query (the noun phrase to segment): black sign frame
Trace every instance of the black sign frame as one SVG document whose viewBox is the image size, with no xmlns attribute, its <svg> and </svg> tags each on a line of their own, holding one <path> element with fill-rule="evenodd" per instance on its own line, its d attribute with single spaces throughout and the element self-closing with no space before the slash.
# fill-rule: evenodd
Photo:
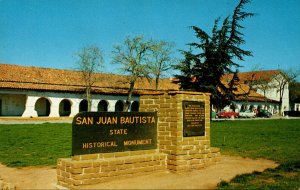
<svg viewBox="0 0 300 190">
<path fill-rule="evenodd" d="M 129 151 L 141 150 L 156 149 L 157 147 L 157 112 L 80 112 L 74 117 L 72 125 L 72 156 L 76 155 L 100 153 L 105 153 Z"/>
<path fill-rule="evenodd" d="M 200 136 L 204 136 L 205 134 L 205 103 L 200 101 L 182 101 L 183 117 L 183 136 L 185 137 Z"/>
</svg>

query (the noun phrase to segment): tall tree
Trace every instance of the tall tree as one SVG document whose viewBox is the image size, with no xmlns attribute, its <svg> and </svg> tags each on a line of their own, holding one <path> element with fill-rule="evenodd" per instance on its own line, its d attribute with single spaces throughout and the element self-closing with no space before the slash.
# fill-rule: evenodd
<svg viewBox="0 0 300 190">
<path fill-rule="evenodd" d="M 245 82 L 249 88 L 247 88 L 244 90 L 242 89 L 243 93 L 244 91 L 244 96 L 246 100 L 247 103 L 248 101 L 249 96 L 251 92 L 252 91 L 256 91 L 258 86 L 259 88 L 259 89 L 263 91 L 265 97 L 266 91 L 269 87 L 269 80 L 266 79 L 261 76 L 263 75 L 258 75 L 257 72 L 262 70 L 261 66 L 259 64 L 255 64 L 251 70 L 251 76 L 249 76 Z M 266 98 L 265 100 L 267 100 Z"/>
<path fill-rule="evenodd" d="M 244 50 L 239 47 L 245 43 L 243 35 L 239 30 L 245 28 L 239 23 L 248 17 L 252 17 L 254 13 L 248 13 L 243 11 L 245 4 L 249 3 L 249 0 L 240 0 L 239 4 L 235 8 L 232 17 L 229 16 L 224 19 L 220 29 L 219 24 L 220 18 L 216 19 L 212 30 L 212 34 L 210 35 L 200 28 L 196 26 L 191 27 L 194 31 L 196 36 L 199 40 L 199 42 L 190 43 L 189 45 L 191 49 L 188 51 L 182 51 L 185 58 L 176 68 L 180 70 L 181 74 L 175 76 L 180 80 L 181 88 L 188 90 L 200 91 L 205 92 L 210 92 L 212 95 L 211 99 L 213 104 L 220 108 L 228 104 L 232 98 L 232 91 L 228 89 L 228 85 L 223 83 L 221 79 L 224 74 L 233 73 L 232 68 L 241 66 L 234 60 L 239 60 L 243 61 L 245 56 L 250 56 L 253 54 L 249 51 Z"/>
<path fill-rule="evenodd" d="M 152 57 L 151 61 L 149 65 L 150 70 L 155 79 L 155 83 L 156 89 L 157 91 L 159 88 L 159 82 L 160 78 L 164 75 L 164 73 L 172 69 L 175 64 L 176 60 L 172 57 L 174 45 L 175 44 L 164 41 L 152 41 L 153 44 L 151 49 L 152 53 Z"/>
<path fill-rule="evenodd" d="M 279 110 L 281 114 L 284 111 L 282 107 L 283 97 L 286 90 L 288 90 L 288 86 L 290 82 L 291 83 L 299 76 L 300 72 L 300 71 L 296 69 L 292 70 L 292 69 L 288 71 L 281 71 L 281 75 L 276 76 L 274 77 L 275 83 L 276 84 L 272 84 L 277 88 L 277 92 L 279 93 Z"/>
<path fill-rule="evenodd" d="M 269 91 L 275 87 L 274 84 L 271 83 L 272 79 L 273 78 L 266 78 L 260 77 L 262 78 L 258 78 L 254 81 L 251 82 L 249 86 L 253 89 L 254 88 L 257 90 L 255 91 L 259 90 L 262 91 L 265 99 L 265 102 L 267 102 L 267 98 L 266 96 L 268 91 Z"/>
<path fill-rule="evenodd" d="M 91 92 L 93 84 L 95 83 L 97 79 L 96 76 L 96 72 L 99 72 L 102 67 L 103 69 L 103 53 L 101 49 L 94 45 L 88 45 L 80 50 L 76 53 L 78 60 L 77 59 L 78 70 L 81 71 L 82 75 L 82 79 L 83 79 L 86 91 L 86 97 L 88 104 L 88 111 L 91 111 Z"/>
<path fill-rule="evenodd" d="M 289 85 L 289 97 L 290 103 L 293 107 L 295 103 L 300 103 L 300 82 L 295 80 L 293 80 Z"/>
<path fill-rule="evenodd" d="M 146 65 L 150 63 L 152 43 L 151 40 L 147 41 L 141 36 L 134 37 L 132 38 L 128 36 L 125 40 L 123 45 L 114 46 L 112 63 L 121 65 L 121 71 L 128 75 L 128 79 L 127 83 L 129 84 L 128 93 L 124 108 L 124 111 L 128 111 L 132 97 L 136 81 L 144 77 L 148 79 L 150 78 L 149 76 L 150 72 L 149 67 Z"/>
</svg>

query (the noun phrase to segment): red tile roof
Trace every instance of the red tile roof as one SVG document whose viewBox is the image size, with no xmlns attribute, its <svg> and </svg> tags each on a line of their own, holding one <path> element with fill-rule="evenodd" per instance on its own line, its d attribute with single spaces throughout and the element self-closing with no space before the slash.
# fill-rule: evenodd
<svg viewBox="0 0 300 190">
<path fill-rule="evenodd" d="M 240 82 L 255 81 L 267 81 L 271 79 L 280 73 L 282 72 L 279 70 L 264 70 L 262 71 L 244 72 L 240 72 L 238 73 L 238 77 L 240 80 Z M 232 79 L 233 75 L 234 74 L 226 74 L 228 75 L 224 75 L 222 79 L 226 81 L 230 81 Z"/>
<path fill-rule="evenodd" d="M 0 64 L 0 88 L 15 89 L 41 90 L 50 91 L 78 92 L 84 91 L 84 83 L 82 79 L 82 75 L 80 71 L 63 70 L 57 69 L 34 67 L 6 64 Z M 129 78 L 126 76 L 110 74 L 98 73 L 96 74 L 97 82 L 93 86 L 93 92 L 98 93 L 120 94 L 127 93 L 128 85 L 125 81 Z M 155 92 L 155 82 L 153 81 L 149 82 L 145 79 L 138 80 L 136 84 L 136 89 L 138 89 L 134 92 L 138 94 L 150 92 Z M 159 84 L 160 90 L 168 91 L 171 90 L 178 90 L 178 86 L 172 82 L 168 79 L 162 79 Z"/>
<path fill-rule="evenodd" d="M 238 101 L 247 101 L 264 102 L 279 102 L 274 100 L 266 98 L 266 97 L 260 94 L 259 94 L 253 90 L 250 90 L 250 87 L 248 85 L 241 83 L 240 82 L 237 86 L 237 90 L 234 91 L 235 96 L 235 100 Z"/>
<path fill-rule="evenodd" d="M 233 91 L 234 96 L 235 94 L 234 99 L 236 101 L 246 101 L 263 102 L 279 102 L 274 100 L 269 99 L 262 95 L 258 93 L 254 90 L 249 88 L 251 87 L 242 82 L 238 82 L 234 87 L 237 89 Z M 224 84 L 226 88 L 229 88 L 228 82 L 223 79 L 222 83 Z M 230 80 L 229 81 L 230 83 Z"/>
</svg>

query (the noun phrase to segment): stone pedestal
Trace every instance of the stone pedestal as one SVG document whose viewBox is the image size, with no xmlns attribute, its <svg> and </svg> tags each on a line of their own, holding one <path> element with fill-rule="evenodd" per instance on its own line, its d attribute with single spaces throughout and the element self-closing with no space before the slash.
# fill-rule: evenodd
<svg viewBox="0 0 300 190">
<path fill-rule="evenodd" d="M 158 111 L 158 145 L 160 152 L 167 154 L 167 169 L 173 172 L 187 171 L 202 168 L 207 165 L 214 163 L 220 160 L 220 153 L 218 148 L 210 147 L 210 96 L 209 94 L 194 92 L 171 92 L 166 94 L 156 95 L 147 95 L 140 97 L 140 111 L 150 112 L 153 111 Z M 205 118 L 205 131 L 204 136 L 200 136 L 184 137 L 183 130 L 183 107 L 182 105 L 183 101 L 204 102 Z"/>
<path fill-rule="evenodd" d="M 140 98 L 140 112 L 157 112 L 158 119 L 157 134 L 157 149 L 109 153 L 80 155 L 58 160 L 57 170 L 58 180 L 58 185 L 69 188 L 80 188 L 80 185 L 95 184 L 124 177 L 140 175 L 151 172 L 160 171 L 183 172 L 200 169 L 208 165 L 216 163 L 220 160 L 220 153 L 218 148 L 214 148 L 210 146 L 210 94 L 191 92 L 170 92 L 161 94 L 143 95 Z M 184 111 L 183 102 L 188 101 L 201 105 L 201 124 L 204 128 L 204 132 L 199 135 L 190 136 L 183 133 L 184 125 Z M 194 111 L 191 108 L 190 112 Z"/>
</svg>

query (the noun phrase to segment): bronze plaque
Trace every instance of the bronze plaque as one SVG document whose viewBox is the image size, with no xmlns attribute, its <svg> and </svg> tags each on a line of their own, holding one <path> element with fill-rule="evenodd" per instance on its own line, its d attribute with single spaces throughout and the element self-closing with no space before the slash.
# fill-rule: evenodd
<svg viewBox="0 0 300 190">
<path fill-rule="evenodd" d="M 81 112 L 74 117 L 72 125 L 72 155 L 115 152 L 128 151 L 152 149 L 157 149 L 157 113 L 153 112 Z"/>
<path fill-rule="evenodd" d="M 190 101 L 184 101 L 182 102 L 183 114 L 183 135 L 184 137 L 197 136 L 204 136 L 205 134 L 205 106 L 204 102 Z"/>
</svg>

